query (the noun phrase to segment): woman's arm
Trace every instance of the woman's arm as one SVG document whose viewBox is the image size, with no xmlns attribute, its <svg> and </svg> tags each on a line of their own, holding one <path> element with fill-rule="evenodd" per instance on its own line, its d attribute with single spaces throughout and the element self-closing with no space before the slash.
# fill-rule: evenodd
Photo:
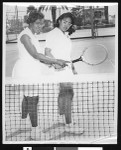
<svg viewBox="0 0 121 150">
<path fill-rule="evenodd" d="M 53 51 L 49 48 L 45 48 L 45 55 L 47 56 L 55 59 L 56 58 L 52 55 L 51 51 Z M 50 66 L 51 67 L 52 66 L 56 69 L 60 69 L 63 68 L 63 67 L 57 64 L 55 64 Z"/>
<path fill-rule="evenodd" d="M 20 38 L 22 39 L 20 39 L 23 44 L 30 55 L 34 58 L 46 64 L 58 64 L 64 66 L 66 65 L 66 61 L 54 59 L 55 58 L 50 58 L 45 56 L 44 54 L 38 53 L 35 47 L 32 43 L 29 36 L 25 34 Z"/>
<path fill-rule="evenodd" d="M 50 48 L 45 48 L 45 55 L 47 56 L 55 59 L 56 58 L 52 55 L 51 50 Z"/>
</svg>

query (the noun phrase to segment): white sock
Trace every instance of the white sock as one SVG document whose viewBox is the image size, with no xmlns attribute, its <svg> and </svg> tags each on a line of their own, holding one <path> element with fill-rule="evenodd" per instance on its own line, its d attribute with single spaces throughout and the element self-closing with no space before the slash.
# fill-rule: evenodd
<svg viewBox="0 0 121 150">
<path fill-rule="evenodd" d="M 31 137 L 34 139 L 36 139 L 40 137 L 40 133 L 41 131 L 39 127 L 38 126 L 36 127 L 32 127 L 31 133 Z"/>
</svg>

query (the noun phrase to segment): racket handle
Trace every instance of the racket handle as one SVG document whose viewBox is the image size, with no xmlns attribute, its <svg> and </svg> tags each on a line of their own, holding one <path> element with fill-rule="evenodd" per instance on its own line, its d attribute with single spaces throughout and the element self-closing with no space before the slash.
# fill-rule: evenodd
<svg viewBox="0 0 121 150">
<path fill-rule="evenodd" d="M 72 60 L 72 64 L 73 63 L 77 62 L 82 61 L 82 58 L 77 58 L 79 59 Z"/>
</svg>

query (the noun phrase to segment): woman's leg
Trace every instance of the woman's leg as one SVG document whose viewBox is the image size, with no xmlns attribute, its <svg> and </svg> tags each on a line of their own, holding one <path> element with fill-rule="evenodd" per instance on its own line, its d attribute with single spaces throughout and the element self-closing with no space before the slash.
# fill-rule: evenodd
<svg viewBox="0 0 121 150">
<path fill-rule="evenodd" d="M 66 93 L 65 98 L 65 116 L 66 124 L 68 124 L 72 123 L 72 112 L 71 114 L 72 108 L 72 101 L 74 93 L 73 94 L 73 89 L 68 89 L 64 92 Z"/>
<path fill-rule="evenodd" d="M 62 96 L 63 94 L 62 98 L 64 102 L 65 110 L 65 116 L 66 126 L 65 130 L 68 132 L 76 133 L 80 134 L 81 133 L 82 135 L 83 131 L 83 128 L 79 128 L 79 125 L 75 123 L 72 122 L 72 102 L 74 94 L 72 83 L 61 83 L 60 86 L 60 91 L 63 93 Z"/>
<path fill-rule="evenodd" d="M 25 95 L 24 97 L 22 96 L 23 97 L 22 102 L 21 109 L 22 113 L 21 111 L 22 115 L 21 117 L 22 117 L 21 121 L 20 128 L 25 129 L 26 129 L 26 122 L 30 123 L 28 122 L 30 122 L 28 116 L 29 113 L 28 108 L 28 101 Z"/>
<path fill-rule="evenodd" d="M 37 106 L 39 98 L 38 96 L 33 96 L 31 97 L 27 96 L 28 102 L 28 107 L 30 119 L 32 127 L 31 133 L 31 137 L 32 139 L 36 139 L 36 140 L 40 138 L 40 131 L 41 131 L 39 127 L 38 126 L 38 122 L 37 121 L 38 117 L 37 110 Z"/>
<path fill-rule="evenodd" d="M 33 127 L 37 127 L 38 126 L 37 119 L 37 106 L 39 98 L 38 96 L 34 96 L 32 97 L 27 97 L 28 99 L 28 104 L 29 114 L 32 126 Z"/>
<path fill-rule="evenodd" d="M 28 102 L 26 96 L 24 96 L 22 103 L 22 119 L 23 119 L 27 118 L 28 112 Z"/>
<path fill-rule="evenodd" d="M 58 98 L 58 107 L 59 113 L 60 115 L 64 115 L 65 113 L 65 106 L 64 106 L 65 104 L 64 100 L 65 96 L 63 95 L 63 91 L 60 90 L 60 92 Z"/>
<path fill-rule="evenodd" d="M 58 104 L 60 115 L 64 115 L 63 114 L 65 115 L 65 120 L 66 124 L 70 124 L 71 122 L 71 106 L 74 93 L 73 90 L 71 83 L 60 83 L 60 91 L 58 99 Z"/>
</svg>

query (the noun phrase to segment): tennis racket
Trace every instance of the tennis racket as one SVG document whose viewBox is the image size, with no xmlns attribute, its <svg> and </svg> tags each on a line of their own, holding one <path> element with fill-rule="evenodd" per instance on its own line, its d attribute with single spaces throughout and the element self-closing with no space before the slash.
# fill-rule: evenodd
<svg viewBox="0 0 121 150">
<path fill-rule="evenodd" d="M 103 45 L 99 44 L 95 44 L 97 45 L 94 45 L 87 47 L 83 50 L 81 55 L 78 59 L 72 60 L 72 63 L 75 63 L 81 61 L 87 64 L 88 65 L 93 65 L 91 66 L 96 65 L 98 65 L 104 62 L 108 57 L 108 53 L 107 48 Z"/>
</svg>

